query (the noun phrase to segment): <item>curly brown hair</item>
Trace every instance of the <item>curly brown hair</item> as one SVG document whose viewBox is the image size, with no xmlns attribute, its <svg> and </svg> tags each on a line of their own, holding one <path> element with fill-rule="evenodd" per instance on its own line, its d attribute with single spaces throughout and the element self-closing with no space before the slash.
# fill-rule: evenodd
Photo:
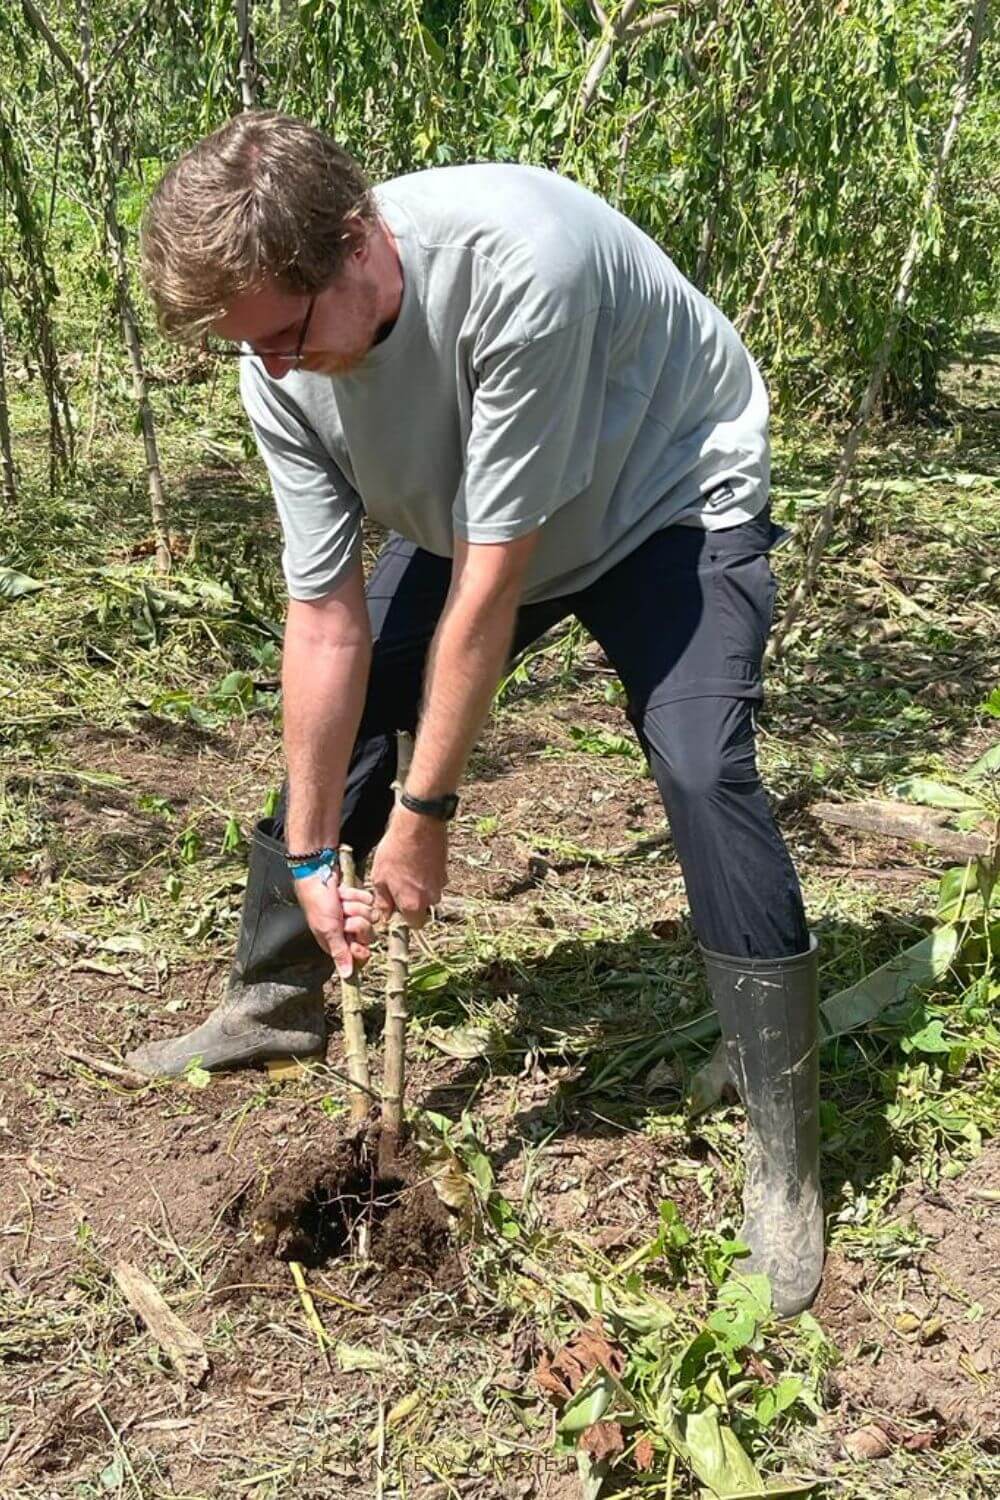
<svg viewBox="0 0 1000 1500">
<path fill-rule="evenodd" d="M 145 211 L 140 232 L 142 279 L 155 307 L 160 330 L 170 338 L 194 338 L 226 311 L 236 295 L 269 283 L 295 293 L 315 294 L 334 279 L 356 241 L 377 217 L 369 183 L 354 159 L 321 130 L 299 119 L 272 111 L 251 111 L 238 116 L 196 144 L 165 173 Z"/>
</svg>

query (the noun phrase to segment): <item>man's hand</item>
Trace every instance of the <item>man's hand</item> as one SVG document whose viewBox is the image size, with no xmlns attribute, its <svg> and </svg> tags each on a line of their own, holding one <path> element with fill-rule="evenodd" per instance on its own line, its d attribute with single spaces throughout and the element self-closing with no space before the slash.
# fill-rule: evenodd
<svg viewBox="0 0 1000 1500">
<path fill-rule="evenodd" d="M 318 873 L 295 882 L 296 893 L 311 930 L 320 946 L 332 957 L 341 978 L 349 978 L 355 964 L 362 965 L 369 959 L 373 930 L 373 899 L 371 893 L 362 889 L 340 886 L 335 875 L 326 884 Z"/>
<path fill-rule="evenodd" d="M 447 824 L 398 806 L 393 812 L 385 835 L 377 847 L 372 865 L 371 878 L 375 893 L 375 910 L 378 917 L 386 919 L 397 910 L 411 928 L 421 928 L 427 920 L 428 908 L 439 901 L 447 880 Z"/>
</svg>

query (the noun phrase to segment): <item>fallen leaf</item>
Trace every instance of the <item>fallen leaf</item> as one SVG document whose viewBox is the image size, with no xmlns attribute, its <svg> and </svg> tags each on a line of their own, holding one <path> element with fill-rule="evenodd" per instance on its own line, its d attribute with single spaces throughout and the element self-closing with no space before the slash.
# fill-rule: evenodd
<svg viewBox="0 0 1000 1500">
<path fill-rule="evenodd" d="M 621 1348 L 610 1343 L 605 1335 L 600 1316 L 596 1316 L 578 1330 L 568 1342 L 553 1356 L 543 1354 L 536 1369 L 536 1380 L 541 1390 L 561 1401 L 567 1400 L 580 1388 L 588 1374 L 596 1368 L 602 1368 L 614 1376 L 620 1375 L 625 1368 L 626 1356 Z"/>
<path fill-rule="evenodd" d="M 912 1434 L 905 1438 L 902 1445 L 905 1450 L 912 1452 L 923 1451 L 932 1447 L 939 1438 L 939 1434 L 933 1430 L 920 1433 Z"/>
<path fill-rule="evenodd" d="M 888 1456 L 892 1450 L 892 1442 L 882 1428 L 875 1424 L 869 1424 L 845 1436 L 842 1440 L 842 1446 L 847 1456 L 857 1461 L 876 1459 Z"/>
<path fill-rule="evenodd" d="M 493 1044 L 490 1032 L 486 1028 L 470 1026 L 464 1027 L 457 1026 L 452 1028 L 430 1027 L 424 1033 L 424 1039 L 447 1056 L 460 1060 L 471 1060 L 485 1056 L 491 1051 Z"/>
<path fill-rule="evenodd" d="M 655 1449 L 652 1441 L 647 1435 L 638 1440 L 633 1455 L 635 1465 L 638 1470 L 644 1472 L 652 1470 L 655 1459 Z"/>
<path fill-rule="evenodd" d="M 583 1431 L 579 1440 L 579 1447 L 583 1449 L 594 1462 L 609 1459 L 623 1452 L 625 1447 L 624 1437 L 620 1424 L 614 1421 L 602 1421 L 594 1423 Z"/>
</svg>

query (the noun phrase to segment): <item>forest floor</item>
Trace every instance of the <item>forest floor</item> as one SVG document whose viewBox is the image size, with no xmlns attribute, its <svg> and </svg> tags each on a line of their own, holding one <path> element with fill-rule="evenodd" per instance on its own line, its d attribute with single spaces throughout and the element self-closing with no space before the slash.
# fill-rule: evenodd
<svg viewBox="0 0 1000 1500">
<path fill-rule="evenodd" d="M 164 371 L 158 396 L 172 423 L 168 467 L 179 560 L 166 583 L 152 573 L 141 474 L 127 422 L 100 427 L 78 488 L 53 500 L 29 473 L 4 546 L 7 562 L 39 585 L 0 606 L 7 744 L 0 807 L 0 1495 L 23 1500 L 114 1496 L 326 1500 L 343 1495 L 567 1499 L 589 1493 L 676 1497 L 701 1492 L 669 1422 L 696 1410 L 730 1487 L 746 1472 L 719 1434 L 729 1426 L 779 1495 L 986 1497 L 1000 1489 L 1000 989 L 982 954 L 822 1051 L 824 1182 L 830 1259 L 813 1313 L 781 1325 L 753 1287 L 736 1307 L 718 1294 L 738 1222 L 742 1109 L 726 1101 L 692 1119 L 684 1091 L 715 1037 L 682 889 L 654 786 L 630 737 L 615 677 L 576 627 L 550 635 L 507 683 L 464 788 L 442 918 L 413 940 L 408 1100 L 422 1119 L 417 1187 L 372 1229 L 367 1258 L 348 1230 L 297 1255 L 254 1243 L 253 1223 L 266 1194 L 339 1159 L 347 1123 L 336 995 L 327 1064 L 136 1085 L 110 1071 L 139 1040 L 189 1027 L 220 997 L 234 943 L 251 826 L 282 778 L 277 699 L 278 540 L 259 466 L 244 457 L 233 398 Z M 931 931 L 945 860 L 926 849 L 828 826 L 809 811 L 817 801 L 881 796 L 904 776 L 959 773 L 997 739 L 999 582 L 1000 336 L 983 331 L 949 372 L 935 421 L 880 431 L 866 449 L 849 515 L 788 651 L 773 670 L 760 735 L 761 763 L 805 886 L 828 998 Z M 841 438 L 819 413 L 780 435 L 774 511 L 793 524 L 819 502 Z M 588 1491 L 545 1363 L 598 1313 L 604 1351 L 556 1366 L 608 1422 L 591 1445 Z M 180 1375 L 114 1278 L 122 1262 L 146 1274 L 203 1350 Z M 371 1044 L 379 1056 L 384 966 L 376 956 L 364 980 Z M 457 1214 L 454 1225 L 425 1182 L 443 1163 Z M 25 442 L 41 418 L 26 393 L 20 413 Z M 774 563 L 787 585 L 795 554 L 783 548 Z"/>
</svg>

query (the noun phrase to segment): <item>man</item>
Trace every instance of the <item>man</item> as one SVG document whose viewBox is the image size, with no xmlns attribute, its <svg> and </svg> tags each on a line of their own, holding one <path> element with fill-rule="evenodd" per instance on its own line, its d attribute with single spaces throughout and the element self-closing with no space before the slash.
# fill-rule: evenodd
<svg viewBox="0 0 1000 1500">
<path fill-rule="evenodd" d="M 145 279 L 167 335 L 221 339 L 240 360 L 242 398 L 271 477 L 282 527 L 289 601 L 282 668 L 288 803 L 256 831 L 235 965 L 225 1002 L 190 1035 L 141 1047 L 129 1061 L 148 1073 L 177 1074 L 197 1058 L 207 1068 L 323 1049 L 323 982 L 368 957 L 373 915 L 398 911 L 417 925 L 446 885 L 447 830 L 464 767 L 506 662 L 556 622 L 574 613 L 601 644 L 626 687 L 630 717 L 664 801 L 749 1131 L 745 1225 L 752 1266 L 771 1275 L 777 1310 L 790 1315 L 812 1300 L 822 1269 L 823 1216 L 819 1189 L 816 960 L 795 875 L 756 772 L 753 717 L 772 605 L 766 391 L 733 327 L 632 223 L 580 187 L 547 171 L 507 164 L 432 169 L 370 189 L 355 163 L 322 133 L 287 116 L 244 114 L 198 144 L 165 175 L 146 213 L 142 242 Z M 337 887 L 338 843 L 373 857 L 370 895 Z M 363 513 L 386 526 L 391 536 L 365 588 L 359 554 Z M 416 730 L 413 760 L 399 808 L 392 808 L 396 729 Z"/>
</svg>

